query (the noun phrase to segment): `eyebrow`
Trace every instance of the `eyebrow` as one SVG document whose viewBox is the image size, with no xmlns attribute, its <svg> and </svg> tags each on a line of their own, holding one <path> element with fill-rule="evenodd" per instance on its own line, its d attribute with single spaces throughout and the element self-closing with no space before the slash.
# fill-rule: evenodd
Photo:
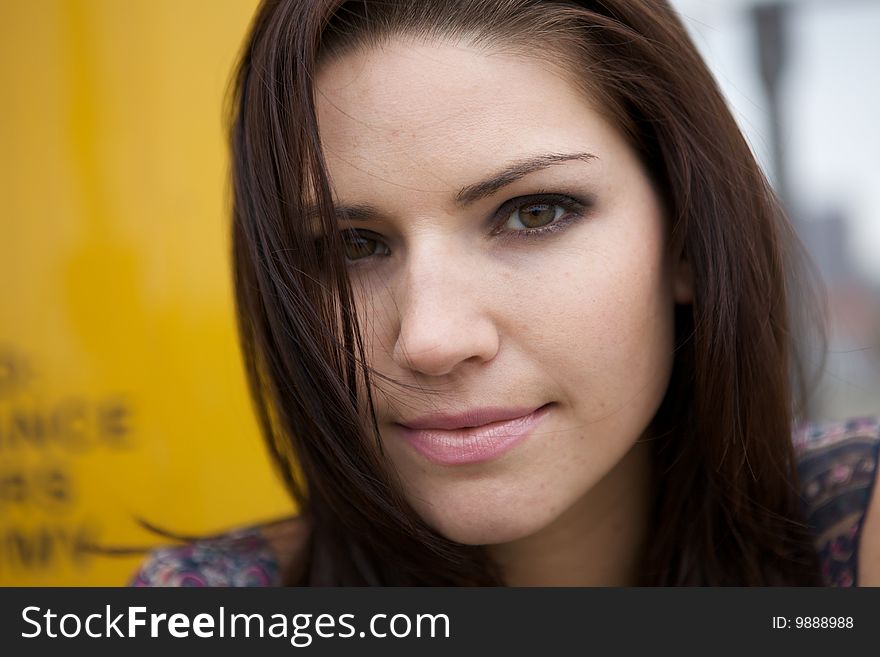
<svg viewBox="0 0 880 657">
<path fill-rule="evenodd" d="M 574 153 L 548 153 L 516 160 L 483 180 L 460 189 L 455 196 L 456 203 L 461 206 L 466 206 L 492 195 L 504 187 L 532 173 L 560 164 L 572 161 L 591 162 L 599 157 L 589 152 L 576 152 Z M 341 219 L 354 222 L 372 220 L 381 214 L 377 208 L 369 205 L 358 204 L 335 207 L 335 214 Z"/>
<path fill-rule="evenodd" d="M 531 173 L 548 168 L 554 165 L 577 160 L 587 162 L 599 158 L 589 152 L 564 154 L 556 153 L 544 154 L 523 159 L 516 161 L 482 181 L 462 188 L 456 195 L 456 202 L 463 206 L 471 204 L 493 194 L 500 189 Z"/>
</svg>

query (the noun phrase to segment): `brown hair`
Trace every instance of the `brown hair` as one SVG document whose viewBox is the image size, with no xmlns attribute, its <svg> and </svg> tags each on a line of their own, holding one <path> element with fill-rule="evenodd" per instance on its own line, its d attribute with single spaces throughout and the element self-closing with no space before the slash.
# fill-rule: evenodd
<svg viewBox="0 0 880 657">
<path fill-rule="evenodd" d="M 462 39 L 501 47 L 513 35 L 549 35 L 568 55 L 565 66 L 590 88 L 601 109 L 619 126 L 643 160 L 666 204 L 672 252 L 686 255 L 694 276 L 694 304 L 676 309 L 676 356 L 668 392 L 652 424 L 657 478 L 655 524 L 640 583 L 647 585 L 821 585 L 815 547 L 802 515 L 791 435 L 795 398 L 791 372 L 798 370 L 791 325 L 792 281 L 802 280 L 798 241 L 709 74 L 673 10 L 666 2 L 637 0 L 542 2 L 535 0 L 267 0 L 258 11 L 238 69 L 231 118 L 234 193 L 233 256 L 240 339 L 256 410 L 274 461 L 312 528 L 310 558 L 300 585 L 501 585 L 500 575 L 482 547 L 456 544 L 431 529 L 406 502 L 399 482 L 384 461 L 370 393 L 370 377 L 347 277 L 315 117 L 313 79 L 323 59 L 395 35 Z M 305 224 L 319 221 L 330 241 L 317 243 Z"/>
</svg>

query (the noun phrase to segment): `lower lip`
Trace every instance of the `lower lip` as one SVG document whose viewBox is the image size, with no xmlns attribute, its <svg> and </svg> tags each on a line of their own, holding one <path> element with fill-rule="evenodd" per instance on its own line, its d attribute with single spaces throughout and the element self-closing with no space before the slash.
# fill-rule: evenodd
<svg viewBox="0 0 880 657">
<path fill-rule="evenodd" d="M 549 412 L 550 405 L 545 405 L 528 415 L 513 419 L 484 425 L 453 430 L 430 429 L 418 430 L 400 426 L 404 439 L 419 453 L 430 461 L 442 465 L 460 465 L 484 462 L 497 458 L 524 440 Z"/>
</svg>

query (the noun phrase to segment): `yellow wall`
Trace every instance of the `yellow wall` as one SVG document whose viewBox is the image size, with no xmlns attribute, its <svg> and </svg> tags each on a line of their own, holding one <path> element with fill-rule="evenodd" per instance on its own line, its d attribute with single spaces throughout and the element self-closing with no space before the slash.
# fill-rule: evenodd
<svg viewBox="0 0 880 657">
<path fill-rule="evenodd" d="M 155 544 L 157 539 L 135 525 L 139 516 L 177 532 L 207 532 L 289 513 L 292 508 L 269 465 L 251 413 L 235 341 L 228 259 L 227 162 L 222 129 L 222 102 L 231 68 L 256 3 L 252 0 L 2 0 L 0 10 L 0 295 L 0 584 L 121 585 L 140 558 L 89 558 L 79 547 L 92 540 L 108 545 Z"/>
</svg>

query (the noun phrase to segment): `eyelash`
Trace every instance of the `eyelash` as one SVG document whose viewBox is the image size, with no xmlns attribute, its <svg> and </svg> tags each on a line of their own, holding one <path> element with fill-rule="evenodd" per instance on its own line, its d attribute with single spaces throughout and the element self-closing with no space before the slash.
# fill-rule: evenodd
<svg viewBox="0 0 880 657">
<path fill-rule="evenodd" d="M 536 194 L 517 197 L 503 203 L 496 211 L 491 236 L 502 241 L 525 239 L 535 239 L 559 232 L 581 218 L 592 205 L 592 201 L 582 201 L 567 195 L 540 192 Z M 561 207 L 565 212 L 558 218 L 544 226 L 519 230 L 504 230 L 503 227 L 515 210 L 521 207 L 544 204 L 554 207 Z M 343 235 L 348 233 L 377 241 L 380 236 L 370 231 L 361 231 L 354 229 L 343 231 Z M 381 256 L 374 255 L 347 261 L 350 266 L 357 266 Z"/>
</svg>

